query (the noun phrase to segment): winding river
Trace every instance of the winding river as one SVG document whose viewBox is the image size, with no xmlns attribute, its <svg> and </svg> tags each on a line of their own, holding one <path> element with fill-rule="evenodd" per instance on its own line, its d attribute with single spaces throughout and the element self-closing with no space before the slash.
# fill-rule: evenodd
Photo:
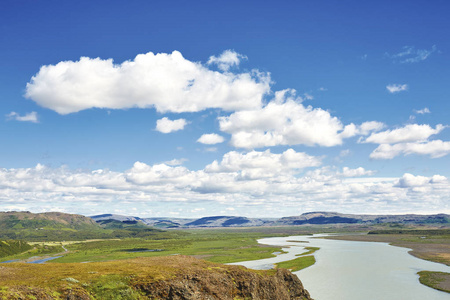
<svg viewBox="0 0 450 300">
<path fill-rule="evenodd" d="M 260 244 L 287 246 L 282 249 L 288 253 L 280 254 L 273 258 L 234 263 L 254 269 L 267 269 L 272 268 L 274 263 L 290 260 L 299 257 L 295 255 L 305 252 L 304 247 L 321 247 L 314 254 L 316 262 L 313 266 L 294 273 L 299 277 L 313 298 L 317 300 L 334 300 L 338 299 L 353 300 L 384 300 L 391 299 L 400 300 L 404 299 L 413 300 L 431 299 L 436 300 L 450 300 L 448 293 L 438 291 L 423 285 L 419 283 L 417 272 L 422 270 L 446 272 L 450 273 L 450 267 L 416 258 L 407 253 L 411 249 L 391 246 L 387 243 L 344 241 L 315 238 L 325 235 L 315 235 L 313 236 L 297 236 L 268 238 L 257 240 Z"/>
</svg>

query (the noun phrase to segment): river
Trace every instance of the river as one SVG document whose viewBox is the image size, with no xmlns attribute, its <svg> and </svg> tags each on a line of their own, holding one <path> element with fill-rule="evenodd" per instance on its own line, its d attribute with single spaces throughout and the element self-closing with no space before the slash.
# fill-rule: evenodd
<svg viewBox="0 0 450 300">
<path fill-rule="evenodd" d="M 315 235 L 313 236 L 297 236 L 268 238 L 257 240 L 260 244 L 287 246 L 282 249 L 288 253 L 266 259 L 234 263 L 254 269 L 267 269 L 272 267 L 274 263 L 285 261 L 297 258 L 296 254 L 305 253 L 304 247 L 321 247 L 314 254 L 316 262 L 313 266 L 294 273 L 299 277 L 308 291 L 315 300 L 381 300 L 400 300 L 404 299 L 413 300 L 431 299 L 436 300 L 450 300 L 448 293 L 438 291 L 423 285 L 419 283 L 417 272 L 424 270 L 433 271 L 450 272 L 450 267 L 445 265 L 422 260 L 408 254 L 409 249 L 391 246 L 386 243 L 368 242 L 342 241 L 316 238 L 324 235 Z"/>
</svg>

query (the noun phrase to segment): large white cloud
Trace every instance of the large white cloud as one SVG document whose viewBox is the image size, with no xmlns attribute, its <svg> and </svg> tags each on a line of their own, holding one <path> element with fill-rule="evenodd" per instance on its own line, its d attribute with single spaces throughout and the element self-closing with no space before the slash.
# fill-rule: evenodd
<svg viewBox="0 0 450 300">
<path fill-rule="evenodd" d="M 381 144 L 370 154 L 370 158 L 377 159 L 391 159 L 397 156 L 402 155 L 408 155 L 412 154 L 423 155 L 428 155 L 432 158 L 437 158 L 445 156 L 450 154 L 450 142 L 446 141 L 438 140 L 434 140 L 430 141 L 410 143 L 400 143 L 392 145 L 388 144 Z"/>
<path fill-rule="evenodd" d="M 26 96 L 42 106 L 53 110 L 61 114 L 68 114 L 91 108 L 122 109 L 131 108 L 155 108 L 160 112 L 196 112 L 210 108 L 218 108 L 228 111 L 233 111 L 260 107 L 264 95 L 270 91 L 270 78 L 268 74 L 255 71 L 237 74 L 212 71 L 201 64 L 185 59 L 180 52 L 175 51 L 170 54 L 163 53 L 155 54 L 151 52 L 137 55 L 134 60 L 126 61 L 120 64 L 114 64 L 112 59 L 81 57 L 79 61 L 63 61 L 53 65 L 44 65 L 26 86 Z"/>
<path fill-rule="evenodd" d="M 186 125 L 187 125 L 187 121 L 184 119 L 171 120 L 166 117 L 163 118 L 158 120 L 157 119 L 156 130 L 163 133 L 168 133 L 176 131 L 183 130 Z"/>
<path fill-rule="evenodd" d="M 263 107 L 256 109 L 236 112 L 228 116 L 220 117 L 219 120 L 220 129 L 232 135 L 230 142 L 232 146 L 249 149 L 274 146 L 279 145 L 292 145 L 301 144 L 311 146 L 324 146 L 328 147 L 342 144 L 344 138 L 352 137 L 358 134 L 367 134 L 372 131 L 381 129 L 383 125 L 378 122 L 367 122 L 360 125 L 351 124 L 344 126 L 338 118 L 331 115 L 328 111 L 310 106 L 305 106 L 301 103 L 301 99 L 295 97 L 295 90 L 285 90 L 276 92 L 274 100 Z"/>
<path fill-rule="evenodd" d="M 434 129 L 430 125 L 424 124 L 421 125 L 417 124 L 409 124 L 405 126 L 397 129 L 382 131 L 384 132 L 373 133 L 363 141 L 367 143 L 388 144 L 400 143 L 411 142 L 423 141 L 427 140 L 430 136 L 435 135 L 441 132 L 441 131 L 447 127 L 439 123 Z"/>
</svg>

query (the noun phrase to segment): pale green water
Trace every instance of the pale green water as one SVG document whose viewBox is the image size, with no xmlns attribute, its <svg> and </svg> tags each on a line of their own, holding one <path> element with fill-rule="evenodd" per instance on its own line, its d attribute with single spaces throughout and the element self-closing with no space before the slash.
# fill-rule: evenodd
<svg viewBox="0 0 450 300">
<path fill-rule="evenodd" d="M 389 299 L 402 300 L 450 300 L 450 294 L 434 290 L 419 283 L 417 272 L 423 270 L 446 272 L 450 273 L 450 267 L 416 258 L 408 254 L 409 249 L 391 246 L 385 243 L 361 242 L 315 239 L 310 236 L 293 236 L 289 237 L 260 239 L 259 243 L 271 245 L 290 246 L 284 249 L 289 254 L 281 254 L 274 258 L 236 263 L 250 268 L 259 269 L 270 268 L 273 263 L 284 261 L 296 258 L 295 254 L 304 252 L 304 246 L 321 247 L 319 251 L 315 252 L 316 264 L 308 268 L 295 273 L 301 280 L 308 291 L 315 300 L 385 300 Z M 307 241 L 310 243 L 286 242 L 290 240 Z"/>
</svg>

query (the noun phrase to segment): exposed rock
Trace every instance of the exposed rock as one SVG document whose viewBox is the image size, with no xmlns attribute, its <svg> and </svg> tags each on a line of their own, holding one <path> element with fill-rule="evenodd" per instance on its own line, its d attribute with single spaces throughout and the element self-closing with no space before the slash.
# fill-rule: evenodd
<svg viewBox="0 0 450 300">
<path fill-rule="evenodd" d="M 298 277 L 285 269 L 279 269 L 275 271 L 257 272 L 253 271 L 237 266 L 218 266 L 213 267 L 203 268 L 198 266 L 189 272 L 177 275 L 173 278 L 159 281 L 150 281 L 140 278 L 132 282 L 133 286 L 151 299 L 196 300 L 225 300 L 248 299 L 258 299 L 285 300 L 289 299 L 304 300 L 311 299 L 308 292 L 304 288 Z M 193 258 L 188 259 L 195 263 Z"/>
</svg>

